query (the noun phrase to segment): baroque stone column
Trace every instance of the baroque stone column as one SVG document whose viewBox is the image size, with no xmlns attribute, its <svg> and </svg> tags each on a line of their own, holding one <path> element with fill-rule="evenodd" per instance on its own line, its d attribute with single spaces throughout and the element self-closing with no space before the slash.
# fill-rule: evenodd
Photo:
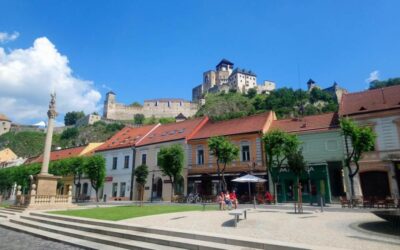
<svg viewBox="0 0 400 250">
<path fill-rule="evenodd" d="M 56 195 L 57 184 L 57 180 L 59 177 L 51 175 L 48 172 L 52 142 L 53 131 L 54 127 L 54 121 L 57 115 L 56 108 L 56 95 L 51 93 L 51 101 L 50 99 L 49 109 L 47 113 L 48 117 L 48 123 L 44 151 L 43 156 L 43 160 L 40 174 L 36 176 L 37 190 L 37 195 Z"/>
</svg>

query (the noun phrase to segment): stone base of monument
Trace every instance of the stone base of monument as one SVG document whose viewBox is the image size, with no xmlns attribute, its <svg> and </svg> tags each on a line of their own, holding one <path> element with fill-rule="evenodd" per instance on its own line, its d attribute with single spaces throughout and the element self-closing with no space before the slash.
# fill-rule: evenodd
<svg viewBox="0 0 400 250">
<path fill-rule="evenodd" d="M 72 187 L 70 186 L 69 190 L 67 195 L 57 195 L 57 181 L 60 177 L 47 174 L 40 174 L 36 176 L 36 183 L 31 186 L 30 194 L 26 195 L 22 195 L 21 186 L 17 186 L 17 197 L 16 201 L 15 206 L 24 208 L 30 210 L 41 210 L 64 209 L 73 208 L 77 206 L 72 203 Z"/>
</svg>

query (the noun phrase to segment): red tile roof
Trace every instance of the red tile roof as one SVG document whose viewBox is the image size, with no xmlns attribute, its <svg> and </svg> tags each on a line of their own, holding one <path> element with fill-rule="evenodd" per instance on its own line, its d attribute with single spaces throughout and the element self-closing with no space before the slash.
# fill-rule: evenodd
<svg viewBox="0 0 400 250">
<path fill-rule="evenodd" d="M 80 155 L 80 153 L 87 147 L 85 146 L 79 146 L 81 147 L 77 147 L 59 150 L 52 151 L 50 155 L 50 161 L 54 161 L 72 157 L 76 157 Z M 40 156 L 33 160 L 32 163 L 39 163 L 43 162 L 43 155 L 40 155 Z"/>
<path fill-rule="evenodd" d="M 317 115 L 307 116 L 300 118 L 289 119 L 275 120 L 272 123 L 270 130 L 281 130 L 290 133 L 301 132 L 324 131 L 338 128 L 339 126 L 338 113 L 328 113 L 324 114 Z"/>
<path fill-rule="evenodd" d="M 339 110 L 340 116 L 349 115 L 360 114 L 391 109 L 400 108 L 400 85 L 388 87 L 360 92 L 344 94 L 342 97 L 341 104 Z"/>
<path fill-rule="evenodd" d="M 94 151 L 103 151 L 116 149 L 130 147 L 134 146 L 149 133 L 152 129 L 156 128 L 159 124 L 155 125 L 150 125 L 139 127 L 126 127 L 117 133 L 98 148 Z"/>
<path fill-rule="evenodd" d="M 264 132 L 264 131 L 270 118 L 272 121 L 273 112 L 265 112 L 260 114 L 239 118 L 229 120 L 212 122 L 211 120 L 203 126 L 191 139 L 198 139 L 207 138 L 215 136 L 221 136 L 239 134 L 258 132 Z"/>
<path fill-rule="evenodd" d="M 204 117 L 202 118 L 198 118 L 184 121 L 175 123 L 165 124 L 161 125 L 154 130 L 147 136 L 143 140 L 139 142 L 136 146 L 141 146 L 158 143 L 183 139 L 187 140 L 200 129 L 203 125 L 207 123 L 209 117 Z"/>
</svg>

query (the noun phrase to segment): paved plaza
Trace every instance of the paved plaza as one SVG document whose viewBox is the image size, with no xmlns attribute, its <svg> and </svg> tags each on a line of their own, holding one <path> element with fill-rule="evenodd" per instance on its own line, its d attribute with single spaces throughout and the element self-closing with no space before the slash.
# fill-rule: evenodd
<svg viewBox="0 0 400 250">
<path fill-rule="evenodd" d="M 38 237 L 35 237 L 25 233 L 18 232 L 0 227 L 0 250 L 27 250 L 25 249 L 33 250 L 42 250 L 46 249 L 57 250 L 79 250 L 84 248 L 73 247 L 69 245 L 48 240 L 43 239 Z"/>
<path fill-rule="evenodd" d="M 257 209 L 249 212 L 246 220 L 241 220 L 236 228 L 233 227 L 233 222 L 232 218 L 227 211 L 215 211 L 193 212 L 166 214 L 129 219 L 120 221 L 121 222 L 150 227 L 160 227 L 211 233 L 232 235 L 232 238 L 239 237 L 253 237 L 262 240 L 264 239 L 295 243 L 300 243 L 324 247 L 333 247 L 347 249 L 383 249 L 387 250 L 394 249 L 399 249 L 400 241 L 400 231 L 398 235 L 385 236 L 356 229 L 358 223 L 371 222 L 378 224 L 385 222 L 371 213 L 359 211 L 347 212 L 321 212 L 317 209 L 305 211 L 305 214 L 295 214 L 291 211 L 286 209 Z"/>
</svg>

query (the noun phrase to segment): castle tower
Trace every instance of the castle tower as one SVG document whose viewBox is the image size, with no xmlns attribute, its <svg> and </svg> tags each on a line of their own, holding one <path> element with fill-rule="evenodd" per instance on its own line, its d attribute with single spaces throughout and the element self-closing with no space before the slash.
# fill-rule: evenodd
<svg viewBox="0 0 400 250">
<path fill-rule="evenodd" d="M 316 85 L 315 81 L 310 78 L 307 83 L 308 91 L 311 91 Z"/>
<path fill-rule="evenodd" d="M 216 66 L 216 84 L 219 85 L 227 84 L 229 76 L 232 74 L 234 64 L 226 59 L 222 59 Z"/>
<path fill-rule="evenodd" d="M 107 117 L 108 113 L 108 110 L 115 104 L 116 100 L 116 94 L 114 92 L 110 91 L 106 93 L 106 98 L 104 102 L 103 115 L 104 118 L 109 118 Z"/>
</svg>

